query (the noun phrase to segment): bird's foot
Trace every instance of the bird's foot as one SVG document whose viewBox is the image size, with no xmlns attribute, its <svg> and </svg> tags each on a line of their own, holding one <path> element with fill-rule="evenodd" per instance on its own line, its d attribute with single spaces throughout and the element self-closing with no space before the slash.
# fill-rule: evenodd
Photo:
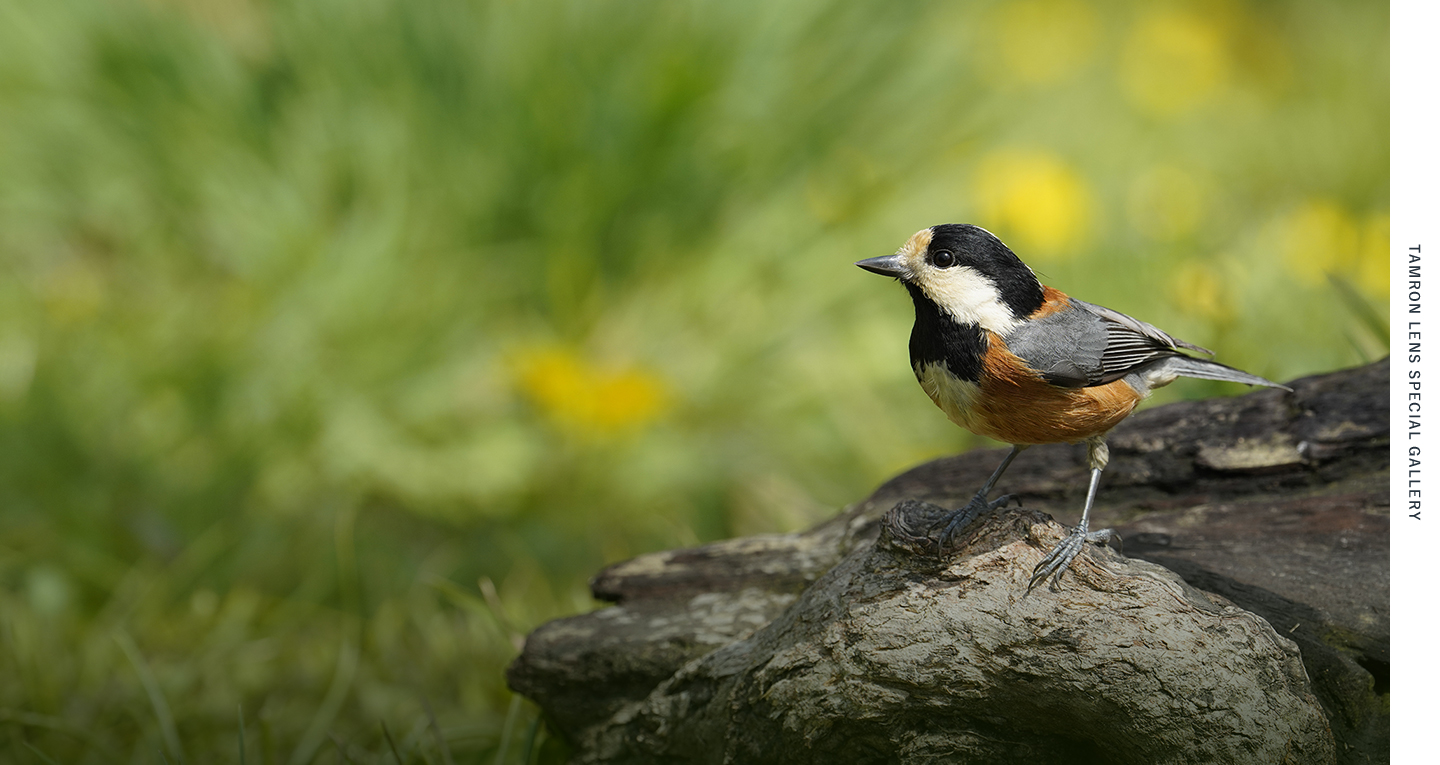
<svg viewBox="0 0 1440 765">
<path fill-rule="evenodd" d="M 935 540 L 935 550 L 938 555 L 948 549 L 958 534 L 982 514 L 1006 507 L 1013 498 L 1018 504 L 1019 500 L 1012 495 L 1005 495 L 989 501 L 984 493 L 978 493 L 967 505 L 949 512 L 937 519 L 931 526 L 927 536 Z M 934 537 L 935 530 L 939 530 L 938 538 Z"/>
<path fill-rule="evenodd" d="M 1082 523 L 1039 563 L 1034 570 L 1027 589 L 1027 594 L 1036 586 L 1049 578 L 1051 582 L 1050 586 L 1052 590 L 1058 590 L 1060 579 L 1083 549 L 1085 542 L 1093 542 L 1103 544 L 1113 537 L 1119 537 L 1110 529 L 1106 529 L 1090 532 L 1087 524 Z"/>
<path fill-rule="evenodd" d="M 1006 507 L 1013 500 L 1019 505 L 1019 500 L 1011 494 L 989 501 L 985 494 L 977 494 L 967 505 L 953 510 L 947 510 L 939 506 L 915 500 L 903 500 L 891 509 L 882 520 L 882 524 L 894 542 L 916 554 L 942 555 L 960 533 L 982 514 Z"/>
</svg>

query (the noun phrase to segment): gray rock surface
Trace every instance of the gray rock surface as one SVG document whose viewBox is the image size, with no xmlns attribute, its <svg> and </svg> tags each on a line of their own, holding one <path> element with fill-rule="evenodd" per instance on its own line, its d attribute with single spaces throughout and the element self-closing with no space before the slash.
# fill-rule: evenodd
<svg viewBox="0 0 1440 765">
<path fill-rule="evenodd" d="M 1037 447 L 1020 456 L 998 489 L 1021 496 L 1025 508 L 986 518 L 943 559 L 902 549 L 881 536 L 880 518 L 895 508 L 920 525 L 927 514 L 964 502 L 1000 460 L 998 449 L 930 462 L 889 481 L 865 501 L 805 533 L 735 540 L 639 557 L 598 574 L 593 590 L 616 606 L 546 624 L 531 635 L 509 674 L 512 687 L 537 701 L 582 762 L 1250 762 L 1388 762 L 1388 362 L 1368 366 L 1290 383 L 1296 389 L 1156 407 L 1131 417 L 1111 435 L 1112 461 L 1097 502 L 1096 525 L 1120 529 L 1129 559 L 1091 546 L 1057 591 L 1023 592 L 1031 568 L 1064 531 L 1043 513 L 1074 523 L 1086 488 L 1082 447 Z"/>
</svg>

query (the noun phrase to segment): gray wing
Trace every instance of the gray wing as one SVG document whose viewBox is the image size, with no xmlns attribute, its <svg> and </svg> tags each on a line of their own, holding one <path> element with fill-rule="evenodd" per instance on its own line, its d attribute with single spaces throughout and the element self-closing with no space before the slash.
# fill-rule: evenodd
<svg viewBox="0 0 1440 765">
<path fill-rule="evenodd" d="M 1010 351 L 1041 373 L 1050 383 L 1064 387 L 1086 387 L 1106 384 L 1157 361 L 1181 355 L 1181 349 L 1212 355 L 1207 349 L 1177 339 L 1154 326 L 1113 310 L 1068 297 L 1069 307 L 1048 316 L 1023 323 L 1004 338 Z"/>
</svg>

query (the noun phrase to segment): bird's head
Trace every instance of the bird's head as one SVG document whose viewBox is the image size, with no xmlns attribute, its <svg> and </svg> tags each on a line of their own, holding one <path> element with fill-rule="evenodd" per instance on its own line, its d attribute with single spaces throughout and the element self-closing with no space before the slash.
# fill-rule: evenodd
<svg viewBox="0 0 1440 765">
<path fill-rule="evenodd" d="M 916 301 L 929 300 L 961 324 L 974 324 L 1003 335 L 1044 303 L 1043 288 L 1033 272 L 993 234 L 977 226 L 966 224 L 943 224 L 924 229 L 914 234 L 895 254 L 858 261 L 856 265 L 871 272 L 896 278 L 903 282 Z"/>
</svg>

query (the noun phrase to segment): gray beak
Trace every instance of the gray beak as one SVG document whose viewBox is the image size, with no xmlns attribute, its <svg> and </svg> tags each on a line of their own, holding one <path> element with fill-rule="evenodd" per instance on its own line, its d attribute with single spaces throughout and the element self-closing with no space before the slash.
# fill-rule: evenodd
<svg viewBox="0 0 1440 765">
<path fill-rule="evenodd" d="M 859 267 L 868 271 L 885 276 L 902 278 L 909 273 L 905 267 L 902 259 L 898 254 L 867 259 L 854 263 Z"/>
</svg>

